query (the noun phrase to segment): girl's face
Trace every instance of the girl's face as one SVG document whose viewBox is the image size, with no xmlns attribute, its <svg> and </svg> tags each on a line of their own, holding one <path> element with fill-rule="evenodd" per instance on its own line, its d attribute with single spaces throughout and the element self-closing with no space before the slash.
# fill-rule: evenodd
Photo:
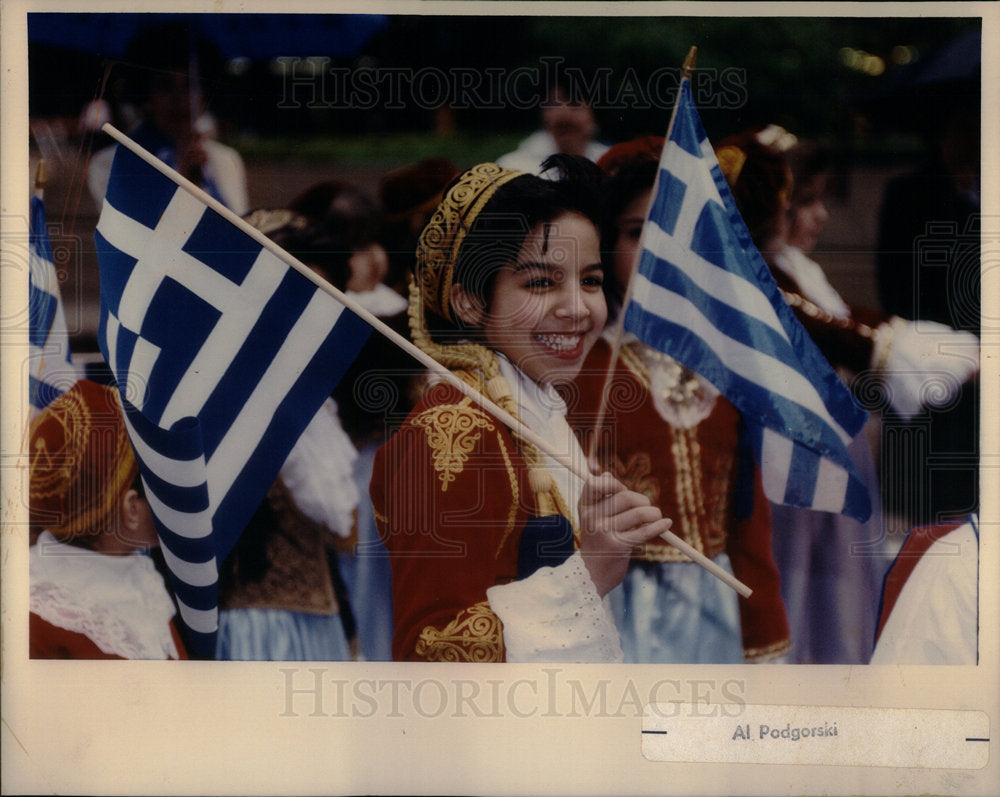
<svg viewBox="0 0 1000 797">
<path fill-rule="evenodd" d="M 575 213 L 566 213 L 547 224 L 537 225 L 526 237 L 516 259 L 498 272 L 490 305 L 486 311 L 458 285 L 453 288 L 452 305 L 460 318 L 481 328 L 488 344 L 503 354 L 533 380 L 542 384 L 572 381 L 602 331 L 607 318 L 598 230 L 588 219 Z"/>
<path fill-rule="evenodd" d="M 634 262 L 639 247 L 640 237 L 652 199 L 652 187 L 640 193 L 625 207 L 615 220 L 615 237 L 612 258 L 613 275 L 619 292 L 624 292 L 631 276 Z"/>
<path fill-rule="evenodd" d="M 819 236 L 830 216 L 823 200 L 826 180 L 823 175 L 811 177 L 800 189 L 792 211 L 790 230 L 787 237 L 787 242 L 807 253 L 815 249 Z"/>
</svg>

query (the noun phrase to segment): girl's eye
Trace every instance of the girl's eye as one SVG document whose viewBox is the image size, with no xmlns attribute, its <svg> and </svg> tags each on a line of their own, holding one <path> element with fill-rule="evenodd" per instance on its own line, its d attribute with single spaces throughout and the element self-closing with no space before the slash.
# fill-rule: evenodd
<svg viewBox="0 0 1000 797">
<path fill-rule="evenodd" d="M 641 225 L 626 227 L 622 232 L 622 234 L 628 241 L 638 241 L 641 235 L 642 229 Z"/>
<path fill-rule="evenodd" d="M 530 289 L 538 289 L 551 287 L 555 284 L 551 277 L 545 276 L 538 276 L 528 280 L 526 287 Z"/>
<path fill-rule="evenodd" d="M 603 274 L 595 274 L 583 278 L 581 283 L 584 287 L 591 288 L 595 288 L 599 289 L 603 287 L 604 281 Z"/>
</svg>

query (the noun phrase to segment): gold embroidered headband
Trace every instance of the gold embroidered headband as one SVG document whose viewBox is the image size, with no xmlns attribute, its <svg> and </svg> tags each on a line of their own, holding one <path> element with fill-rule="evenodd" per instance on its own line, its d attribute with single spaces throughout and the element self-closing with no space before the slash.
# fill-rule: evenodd
<svg viewBox="0 0 1000 797">
<path fill-rule="evenodd" d="M 731 186 L 736 183 L 747 157 L 745 151 L 734 145 L 728 145 L 720 148 L 716 153 L 716 157 L 723 174 Z"/>
<path fill-rule="evenodd" d="M 416 280 L 424 306 L 449 321 L 454 321 L 448 304 L 455 266 L 462 244 L 475 219 L 502 185 L 526 173 L 503 168 L 494 163 L 481 163 L 466 171 L 446 193 L 419 238 L 416 254 Z"/>
<path fill-rule="evenodd" d="M 735 145 L 724 145 L 716 153 L 716 157 L 723 175 L 731 188 L 735 188 L 737 182 L 748 157 L 746 151 Z M 782 188 L 778 193 L 779 207 L 786 207 L 789 203 L 790 185 Z M 766 141 L 762 140 L 758 134 L 757 141 L 765 146 L 772 146 Z M 795 139 L 793 135 L 786 132 L 785 135 Z"/>
<path fill-rule="evenodd" d="M 62 539 L 100 534 L 111 527 L 122 496 L 136 478 L 138 469 L 119 409 L 116 390 L 82 378 L 68 391 L 57 398 L 32 421 L 30 429 L 30 516 L 32 521 Z"/>
</svg>

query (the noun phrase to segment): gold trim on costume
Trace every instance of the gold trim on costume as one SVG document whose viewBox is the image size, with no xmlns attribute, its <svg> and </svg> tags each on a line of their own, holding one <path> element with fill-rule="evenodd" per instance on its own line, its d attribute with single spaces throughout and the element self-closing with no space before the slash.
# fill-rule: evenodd
<svg viewBox="0 0 1000 797">
<path fill-rule="evenodd" d="M 463 469 L 469 455 L 481 436 L 478 430 L 485 429 L 493 432 L 496 428 L 484 412 L 471 406 L 469 398 L 465 398 L 458 404 L 441 405 L 430 407 L 411 420 L 413 425 L 424 429 L 433 458 L 435 471 L 439 474 L 442 492 L 446 491 L 448 486 Z"/>
<path fill-rule="evenodd" d="M 448 191 L 435 214 L 422 233 L 417 254 L 417 276 L 410 279 L 408 314 L 412 340 L 416 346 L 494 402 L 513 417 L 519 419 L 518 405 L 501 373 L 497 354 L 485 345 L 466 340 L 436 341 L 427 325 L 426 308 L 449 320 L 453 317 L 448 308 L 453 269 L 463 240 L 471 224 L 501 185 L 526 173 L 502 168 L 488 162 L 472 168 Z M 575 539 L 579 540 L 579 531 L 570 510 L 551 477 L 543 489 L 532 489 L 538 516 L 559 512 L 573 522 Z M 543 458 L 535 447 L 515 434 L 515 444 L 529 469 L 544 468 Z M 452 477 L 442 474 L 443 490 Z M 440 454 L 442 463 L 451 461 L 447 454 Z M 457 473 L 464 465 L 465 457 L 461 457 Z"/>
<path fill-rule="evenodd" d="M 416 252 L 417 272 L 426 307 L 449 321 L 453 321 L 449 299 L 455 266 L 463 242 L 474 221 L 501 185 L 526 173 L 502 168 L 494 163 L 481 163 L 466 171 L 444 196 L 420 236 Z"/>
<path fill-rule="evenodd" d="M 619 480 L 632 491 L 643 494 L 649 499 L 651 504 L 658 505 L 660 501 L 660 487 L 657 478 L 652 475 L 652 466 L 650 454 L 643 452 L 631 454 L 627 463 L 622 462 L 618 456 L 614 456 L 614 473 Z"/>
<path fill-rule="evenodd" d="M 650 381 L 648 371 L 640 356 L 636 353 L 632 347 L 626 345 L 621 348 L 619 354 L 620 359 L 632 372 L 647 391 L 650 387 Z"/>
<path fill-rule="evenodd" d="M 675 473 L 675 487 L 684 539 L 700 552 L 704 554 L 704 546 L 699 529 L 706 523 L 704 499 L 701 489 L 702 474 L 700 464 L 700 448 L 698 444 L 696 429 L 680 429 L 670 426 L 673 441 L 672 448 L 676 468 Z"/>
<path fill-rule="evenodd" d="M 498 559 L 504 545 L 515 527 L 520 497 L 518 480 L 502 437 L 498 435 L 497 439 L 507 472 L 511 490 L 512 498 L 506 526 L 495 554 Z"/>
<path fill-rule="evenodd" d="M 790 639 L 785 639 L 778 642 L 765 646 L 757 648 L 747 648 L 744 652 L 744 657 L 746 661 L 757 661 L 779 656 L 790 650 L 791 644 Z"/>
<path fill-rule="evenodd" d="M 489 607 L 488 601 L 483 601 L 464 610 L 442 630 L 428 625 L 421 631 L 415 647 L 416 654 L 430 661 L 461 662 L 502 662 L 504 658 L 502 623 Z"/>
<path fill-rule="evenodd" d="M 40 435 L 35 441 L 29 468 L 30 496 L 39 501 L 55 497 L 63 501 L 70 490 L 77 488 L 75 471 L 82 466 L 80 460 L 87 445 L 100 445 L 90 440 L 95 421 L 94 413 L 83 396 L 70 389 L 31 422 L 31 436 L 44 423 L 58 422 L 63 428 L 63 449 L 50 451 L 46 442 Z M 66 508 L 67 516 L 46 525 L 50 532 L 63 541 L 82 535 L 93 536 L 104 532 L 114 521 L 118 503 L 138 475 L 138 468 L 128 436 L 122 423 L 115 389 L 105 388 L 109 404 L 108 414 L 100 412 L 96 421 L 98 428 L 108 430 L 101 442 L 111 442 L 115 446 L 113 472 L 99 475 L 107 480 L 99 489 L 88 492 Z"/>
<path fill-rule="evenodd" d="M 740 148 L 733 145 L 728 145 L 720 148 L 716 152 L 716 158 L 723 174 L 731 186 L 738 180 L 741 171 L 747 159 L 746 153 Z"/>
</svg>

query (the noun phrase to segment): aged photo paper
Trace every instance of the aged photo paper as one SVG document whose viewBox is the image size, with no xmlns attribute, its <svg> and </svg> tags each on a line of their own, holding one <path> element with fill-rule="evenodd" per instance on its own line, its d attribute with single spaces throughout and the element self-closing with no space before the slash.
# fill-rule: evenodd
<svg viewBox="0 0 1000 797">
<path fill-rule="evenodd" d="M 581 3 L 289 0 L 280 12 L 435 16 L 470 15 L 601 18 L 640 17 L 744 18 L 762 42 L 767 24 L 782 17 L 866 17 L 874 27 L 894 16 L 982 18 L 982 294 L 978 664 L 956 666 L 763 664 L 723 665 L 470 664 L 369 662 L 45 661 L 28 659 L 28 521 L 26 240 L 33 157 L 28 74 L 28 15 L 41 12 L 125 13 L 138 7 L 118 0 L 6 0 L 2 7 L 0 147 L 0 304 L 2 551 L 2 720 L 3 792 L 7 794 L 705 794 L 938 794 L 991 795 L 1000 787 L 1000 639 L 1000 544 L 1000 312 L 1000 120 L 994 77 L 1000 73 L 1000 12 L 993 3 L 853 3 L 589 2 Z M 142 4 L 143 11 L 267 14 L 279 9 L 263 0 L 158 1 Z M 708 36 L 693 44 L 715 65 L 725 60 Z M 448 39 L 428 43 L 428 67 Z M 442 51 L 440 64 L 462 67 Z M 90 240 L 92 228 L 73 231 Z"/>
</svg>

